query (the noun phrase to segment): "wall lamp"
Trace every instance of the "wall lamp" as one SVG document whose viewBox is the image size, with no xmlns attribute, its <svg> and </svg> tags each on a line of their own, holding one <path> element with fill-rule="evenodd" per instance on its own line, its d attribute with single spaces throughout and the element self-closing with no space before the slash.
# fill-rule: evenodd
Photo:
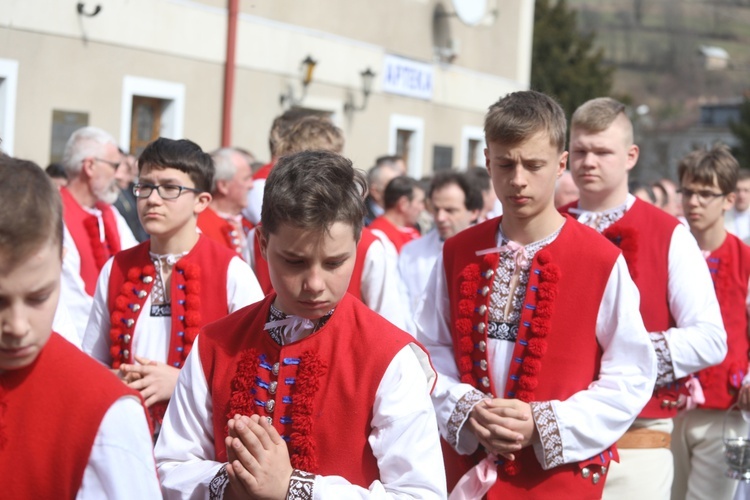
<svg viewBox="0 0 750 500">
<path fill-rule="evenodd" d="M 302 87 L 301 95 L 299 97 L 295 97 L 291 83 L 288 87 L 286 93 L 280 94 L 280 103 L 283 108 L 286 102 L 288 107 L 289 107 L 301 104 L 306 94 L 308 85 L 311 83 L 315 67 L 317 63 L 309 54 L 300 64 L 300 76 Z"/>
<path fill-rule="evenodd" d="M 344 112 L 349 113 L 356 111 L 362 111 L 366 108 L 368 99 L 372 89 L 372 87 L 376 74 L 368 67 L 366 70 L 360 73 L 362 80 L 362 86 L 363 100 L 361 106 L 355 105 L 353 95 L 349 94 L 348 100 L 344 106 Z"/>
</svg>

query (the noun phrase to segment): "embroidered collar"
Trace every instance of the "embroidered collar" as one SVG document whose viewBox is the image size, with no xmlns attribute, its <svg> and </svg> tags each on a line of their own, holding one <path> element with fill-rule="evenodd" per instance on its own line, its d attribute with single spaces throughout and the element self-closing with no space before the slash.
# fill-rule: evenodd
<svg viewBox="0 0 750 500">
<path fill-rule="evenodd" d="M 288 315 L 271 304 L 269 311 L 268 320 L 264 327 L 274 341 L 280 345 L 285 345 L 299 340 L 317 331 L 325 325 L 333 313 L 334 308 L 315 322 L 311 320 L 292 315 Z"/>
<path fill-rule="evenodd" d="M 613 224 L 622 218 L 626 212 L 630 209 L 635 201 L 635 197 L 631 194 L 628 194 L 624 203 L 608 210 L 597 212 L 589 211 L 574 207 L 569 209 L 569 212 L 577 216 L 577 220 L 583 224 L 593 228 L 601 233 Z"/>
</svg>

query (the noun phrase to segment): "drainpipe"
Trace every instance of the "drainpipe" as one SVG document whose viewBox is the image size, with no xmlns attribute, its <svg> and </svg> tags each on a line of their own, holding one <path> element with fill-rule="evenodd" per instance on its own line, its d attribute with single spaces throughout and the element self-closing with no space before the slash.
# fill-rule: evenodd
<svg viewBox="0 0 750 500">
<path fill-rule="evenodd" d="M 222 114 L 222 147 L 227 147 L 231 146 L 232 109 L 235 74 L 235 63 L 236 35 L 239 0 L 228 0 L 228 15 L 226 55 L 224 77 L 223 113 Z"/>
</svg>

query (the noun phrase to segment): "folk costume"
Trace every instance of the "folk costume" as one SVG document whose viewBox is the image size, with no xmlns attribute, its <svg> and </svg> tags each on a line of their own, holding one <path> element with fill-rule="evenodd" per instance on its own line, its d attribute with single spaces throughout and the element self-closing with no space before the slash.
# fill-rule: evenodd
<svg viewBox="0 0 750 500">
<path fill-rule="evenodd" d="M 680 413 L 675 418 L 675 428 L 672 434 L 672 451 L 674 455 L 675 476 L 672 488 L 672 498 L 697 498 L 732 499 L 739 482 L 725 477 L 724 448 L 724 423 L 726 418 L 726 438 L 747 436 L 748 426 L 738 411 L 726 416 L 727 409 L 737 402 L 739 391 L 743 384 L 750 382 L 748 374 L 748 354 L 750 347 L 748 336 L 748 319 L 750 312 L 750 297 L 748 293 L 750 280 L 750 248 L 734 235 L 728 233 L 721 246 L 712 252 L 705 252 L 706 260 L 714 285 L 727 335 L 728 352 L 721 364 L 702 370 L 695 374 L 702 390 L 703 398 L 697 402 L 697 408 Z"/>
<path fill-rule="evenodd" d="M 378 236 L 367 228 L 363 228 L 357 247 L 356 260 L 350 283 L 347 291 L 362 301 L 371 309 L 385 318 L 398 327 L 405 330 L 407 323 L 406 312 L 401 302 L 401 297 L 393 291 L 399 290 L 400 284 L 397 267 L 397 255 L 394 247 L 389 242 Z M 252 257 L 251 265 L 265 294 L 271 293 L 273 289 L 270 279 L 267 262 L 261 254 L 256 228 L 251 231 L 248 237 L 252 247 L 250 253 Z"/>
<path fill-rule="evenodd" d="M 241 215 L 236 215 L 222 214 L 216 211 L 209 206 L 197 216 L 197 225 L 201 233 L 223 246 L 235 251 L 238 256 L 247 262 L 250 262 L 249 249 L 243 219 Z"/>
<path fill-rule="evenodd" d="M 750 244 L 750 209 L 740 212 L 734 207 L 725 212 L 725 228 L 734 235 L 744 242 Z"/>
<path fill-rule="evenodd" d="M 420 237 L 420 233 L 417 229 L 410 227 L 398 227 L 389 220 L 384 215 L 376 218 L 368 227 L 371 230 L 376 230 L 381 232 L 395 247 L 399 254 L 405 244 Z"/>
<path fill-rule="evenodd" d="M 159 256 L 150 252 L 150 242 L 145 242 L 134 248 L 118 254 L 105 265 L 99 278 L 91 316 L 83 341 L 83 350 L 112 368 L 118 368 L 121 363 L 133 363 L 135 355 L 181 368 L 201 327 L 264 297 L 250 267 L 232 252 L 201 235 L 194 247 L 184 255 Z M 158 404 L 150 407 L 157 422 L 161 421 L 166 404 Z M 169 288 L 165 288 L 162 276 L 166 265 L 172 268 Z"/>
<path fill-rule="evenodd" d="M 427 285 L 419 319 L 419 338 L 428 350 L 439 375 L 433 397 L 444 446 L 449 490 L 470 467 L 498 474 L 487 494 L 488 499 L 600 498 L 607 470 L 618 455 L 613 443 L 626 430 L 652 394 L 656 360 L 638 311 L 638 295 L 619 250 L 594 232 L 567 217 L 559 229 L 540 241 L 524 246 L 508 240 L 502 233 L 499 217 L 471 227 L 447 240 Z M 474 406 L 486 397 L 524 400 L 530 404 L 539 441 L 523 449 L 513 461 L 490 457 L 478 447 L 478 440 L 465 424 Z"/>
<path fill-rule="evenodd" d="M 422 237 L 405 244 L 398 258 L 398 269 L 409 311 L 416 311 L 427 284 L 428 279 L 438 257 L 442 253 L 443 243 L 437 230 L 433 229 Z M 412 318 L 407 318 L 407 331 L 416 336 L 416 326 Z"/>
<path fill-rule="evenodd" d="M 640 292 L 640 312 L 657 355 L 658 370 L 655 393 L 630 430 L 619 442 L 621 461 L 612 471 L 603 498 L 669 498 L 673 476 L 672 454 L 669 449 L 672 420 L 689 391 L 685 383 L 687 375 L 723 361 L 726 351 L 726 339 L 719 308 L 708 271 L 697 244 L 687 228 L 661 210 L 629 194 L 622 205 L 606 211 L 597 213 L 580 210 L 576 201 L 560 210 L 577 216 L 579 222 L 595 228 L 621 249 L 630 273 Z"/>
<path fill-rule="evenodd" d="M 130 248 L 138 244 L 136 240 L 123 217 L 109 205 L 98 201 L 93 208 L 82 207 L 65 187 L 60 192 L 63 205 L 64 227 L 63 244 L 64 252 L 61 286 L 61 299 L 69 310 L 75 326 L 80 336 L 85 331 L 99 274 L 106 261 L 120 250 Z"/>
<path fill-rule="evenodd" d="M 153 499 L 161 498 L 152 451 L 151 436 L 139 394 L 128 388 L 104 368 L 61 337 L 53 332 L 37 359 L 27 367 L 0 373 L 0 468 L 3 472 L 2 489 L 4 498 L 75 498 L 82 500 L 107 498 L 118 499 L 134 498 Z"/>
<path fill-rule="evenodd" d="M 429 394 L 436 377 L 426 353 L 407 335 L 377 315 L 350 294 L 346 294 L 333 311 L 316 322 L 285 314 L 274 307 L 275 293 L 265 299 L 204 328 L 180 376 L 155 452 L 165 498 L 207 497 L 220 499 L 227 485 L 225 439 L 228 419 L 235 414 L 266 416 L 289 446 L 293 471 L 288 498 L 317 499 L 363 497 L 391 498 L 389 494 L 400 494 L 399 498 L 437 499 L 446 497 L 438 434 Z"/>
<path fill-rule="evenodd" d="M 256 226 L 260 223 L 263 197 L 266 180 L 275 164 L 275 161 L 271 161 L 253 174 L 253 186 L 249 191 L 247 195 L 248 204 L 242 211 L 244 218 L 248 220 L 252 225 Z"/>
</svg>

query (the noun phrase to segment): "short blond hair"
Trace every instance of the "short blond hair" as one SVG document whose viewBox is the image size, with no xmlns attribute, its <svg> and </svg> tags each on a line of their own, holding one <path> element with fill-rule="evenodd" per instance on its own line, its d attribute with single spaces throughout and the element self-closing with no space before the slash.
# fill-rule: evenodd
<svg viewBox="0 0 750 500">
<path fill-rule="evenodd" d="M 617 120 L 622 116 L 626 135 L 626 144 L 633 144 L 633 128 L 631 123 L 625 112 L 626 108 L 624 104 L 610 97 L 601 97 L 587 101 L 576 109 L 571 118 L 571 130 L 578 129 L 588 132 L 595 133 L 601 132 L 607 129 Z"/>
<path fill-rule="evenodd" d="M 281 138 L 277 146 L 277 156 L 289 155 L 303 151 L 323 150 L 341 154 L 344 147 L 344 138 L 342 130 L 333 124 L 326 116 L 311 115 L 297 120 L 290 128 L 285 136 Z"/>
<path fill-rule="evenodd" d="M 546 133 L 549 137 L 551 144 L 555 146 L 560 153 L 564 151 L 567 126 L 564 112 L 559 104 L 552 98 L 542 93 L 530 90 L 510 93 L 495 103 L 491 105 L 485 117 L 484 128 L 486 143 L 497 142 L 512 145 L 519 144 L 540 132 Z"/>
</svg>

